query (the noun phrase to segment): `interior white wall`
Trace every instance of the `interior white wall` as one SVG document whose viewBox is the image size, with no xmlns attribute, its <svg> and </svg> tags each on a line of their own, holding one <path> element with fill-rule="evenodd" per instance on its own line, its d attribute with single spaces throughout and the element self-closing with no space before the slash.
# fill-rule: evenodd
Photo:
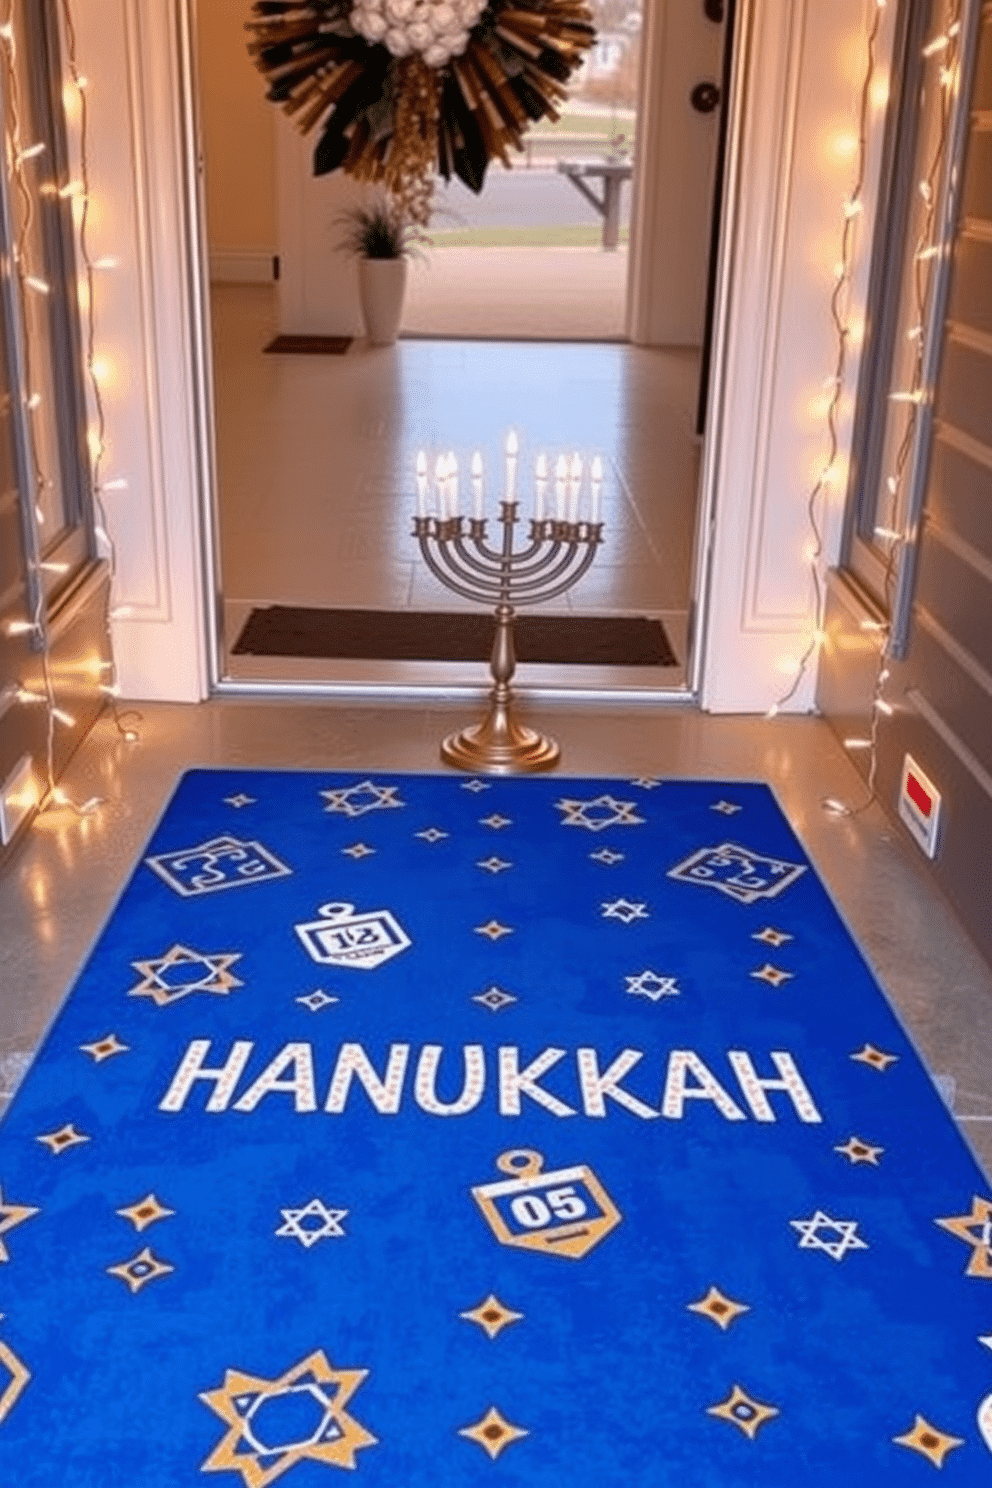
<svg viewBox="0 0 992 1488">
<path fill-rule="evenodd" d="M 718 346 L 714 436 L 706 459 L 714 537 L 702 666 L 702 702 L 715 711 L 763 711 L 790 680 L 780 669 L 809 633 L 811 612 L 805 507 L 811 479 L 825 452 L 824 423 L 808 413 L 836 359 L 828 306 L 844 201 L 854 163 L 831 153 L 833 140 L 855 124 L 866 4 L 874 0 L 748 0 L 743 137 L 731 172 L 734 189 L 722 275 L 733 310 Z M 187 0 L 139 7 L 140 0 L 74 0 L 82 65 L 90 78 L 94 254 L 119 257 L 122 269 L 107 278 L 98 309 L 100 343 L 119 359 L 120 375 L 108 404 L 108 475 L 124 474 L 130 487 L 110 497 L 109 522 L 118 553 L 117 601 L 131 609 L 115 626 L 123 686 L 131 696 L 188 699 L 203 696 L 207 683 L 208 624 L 201 542 L 209 501 L 198 456 L 196 326 L 191 313 L 192 276 L 178 43 Z M 826 525 L 825 562 L 832 561 L 839 536 L 843 479 Z M 811 706 L 813 668 L 793 705 Z M 862 251 L 870 240 L 871 200 L 860 222 Z M 841 431 L 843 449 L 848 443 L 849 407 Z"/>
</svg>

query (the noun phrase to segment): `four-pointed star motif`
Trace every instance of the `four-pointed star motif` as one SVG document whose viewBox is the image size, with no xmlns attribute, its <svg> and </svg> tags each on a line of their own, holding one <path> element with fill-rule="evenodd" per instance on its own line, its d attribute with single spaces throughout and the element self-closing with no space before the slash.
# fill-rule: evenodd
<svg viewBox="0 0 992 1488">
<path fill-rule="evenodd" d="M 629 924 L 635 920 L 650 918 L 646 904 L 631 902 L 622 897 L 614 901 L 602 903 L 602 917 L 619 919 L 625 924 Z"/>
<path fill-rule="evenodd" d="M 603 865 L 611 866 L 623 860 L 625 855 L 623 853 L 614 851 L 605 847 L 595 852 L 589 854 L 590 859 L 605 864 Z"/>
<path fill-rule="evenodd" d="M 555 804 L 557 809 L 564 813 L 562 826 L 572 825 L 584 827 L 592 831 L 599 831 L 607 827 L 644 824 L 645 819 L 636 815 L 636 803 L 617 800 L 607 793 L 596 798 L 586 801 L 564 798 Z"/>
<path fill-rule="evenodd" d="M 240 809 L 248 805 L 256 803 L 256 798 L 250 796 L 244 793 L 239 793 L 223 799 L 225 803 L 236 809 Z"/>
<path fill-rule="evenodd" d="M 822 1250 L 839 1262 L 849 1250 L 868 1249 L 868 1244 L 857 1235 L 857 1220 L 836 1220 L 818 1209 L 810 1219 L 789 1222 L 801 1235 L 799 1248 Z"/>
<path fill-rule="evenodd" d="M 129 996 L 148 996 L 161 1008 L 193 993 L 202 992 L 223 995 L 244 984 L 229 970 L 241 957 L 241 953 L 202 953 L 177 943 L 161 957 L 135 961 L 130 964 L 143 975 L 143 980 L 128 991 Z"/>
<path fill-rule="evenodd" d="M 383 786 L 367 780 L 349 787 L 321 791 L 320 795 L 327 801 L 326 811 L 330 813 L 341 813 L 351 818 L 357 817 L 374 810 L 400 808 L 406 804 L 396 797 L 400 786 Z"/>
<path fill-rule="evenodd" d="M 643 996 L 654 1002 L 658 1001 L 667 996 L 679 995 L 680 991 L 676 978 L 669 976 L 662 977 L 651 970 L 645 970 L 637 976 L 626 976 L 627 991 L 630 995 Z"/>
<path fill-rule="evenodd" d="M 345 1233 L 340 1223 L 348 1214 L 348 1209 L 329 1209 L 319 1198 L 315 1198 L 299 1209 L 288 1208 L 280 1210 L 285 1223 L 275 1231 L 276 1236 L 296 1238 L 307 1250 L 325 1237 L 345 1238 Z"/>
</svg>

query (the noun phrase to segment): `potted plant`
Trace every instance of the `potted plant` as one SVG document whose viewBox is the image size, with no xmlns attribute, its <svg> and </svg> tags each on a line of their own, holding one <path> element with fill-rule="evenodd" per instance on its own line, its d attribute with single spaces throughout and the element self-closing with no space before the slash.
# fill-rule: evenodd
<svg viewBox="0 0 992 1488">
<path fill-rule="evenodd" d="M 402 313 L 408 259 L 426 239 L 421 229 L 406 219 L 400 207 L 390 195 L 381 192 L 369 203 L 355 206 L 340 214 L 338 220 L 344 231 L 338 247 L 357 257 L 360 301 L 368 342 L 377 346 L 395 343 Z"/>
</svg>

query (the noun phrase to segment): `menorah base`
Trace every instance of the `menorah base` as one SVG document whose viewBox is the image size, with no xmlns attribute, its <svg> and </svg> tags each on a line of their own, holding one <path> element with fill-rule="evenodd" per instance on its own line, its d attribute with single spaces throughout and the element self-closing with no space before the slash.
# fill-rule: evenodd
<svg viewBox="0 0 992 1488">
<path fill-rule="evenodd" d="M 553 768 L 559 760 L 559 746 L 553 739 L 517 723 L 504 711 L 497 708 L 481 723 L 448 736 L 441 745 L 440 754 L 445 763 L 468 772 L 501 775 L 537 772 Z"/>
</svg>

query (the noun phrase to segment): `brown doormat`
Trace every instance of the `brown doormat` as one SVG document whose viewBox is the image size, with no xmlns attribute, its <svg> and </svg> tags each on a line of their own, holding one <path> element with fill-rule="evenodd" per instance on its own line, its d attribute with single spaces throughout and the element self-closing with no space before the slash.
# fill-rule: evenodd
<svg viewBox="0 0 992 1488">
<path fill-rule="evenodd" d="M 234 646 L 233 654 L 332 659 L 451 661 L 484 661 L 490 656 L 494 632 L 493 616 L 479 613 L 422 612 L 308 608 L 275 605 L 252 610 Z M 514 629 L 517 658 L 523 662 L 565 665 L 670 666 L 678 664 L 661 621 L 650 617 L 521 616 L 516 619 Z"/>
<path fill-rule="evenodd" d="M 279 353 L 321 355 L 341 355 L 347 352 L 354 338 L 348 336 L 335 336 L 302 334 L 298 335 L 286 334 L 278 334 L 263 350 L 268 353 Z"/>
</svg>

